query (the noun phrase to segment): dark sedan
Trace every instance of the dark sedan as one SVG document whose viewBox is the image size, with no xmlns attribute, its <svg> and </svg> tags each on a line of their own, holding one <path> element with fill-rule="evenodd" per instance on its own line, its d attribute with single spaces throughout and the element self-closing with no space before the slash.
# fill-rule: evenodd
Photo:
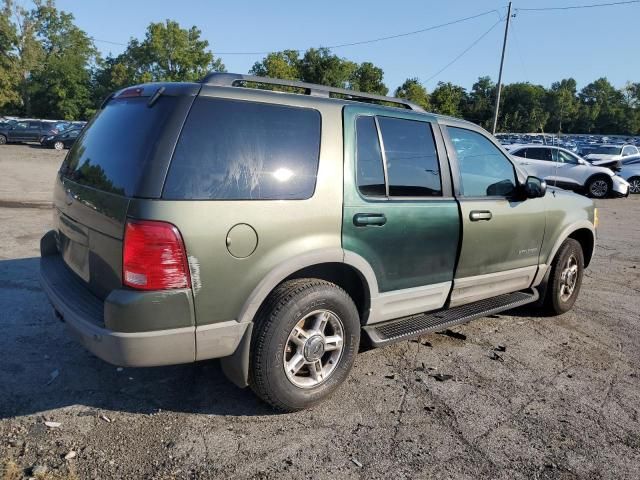
<svg viewBox="0 0 640 480">
<path fill-rule="evenodd" d="M 55 135 L 51 135 L 44 138 L 41 142 L 42 146 L 53 148 L 57 150 L 61 150 L 65 148 L 70 148 L 75 142 L 81 131 L 81 129 L 69 129 Z"/>
</svg>

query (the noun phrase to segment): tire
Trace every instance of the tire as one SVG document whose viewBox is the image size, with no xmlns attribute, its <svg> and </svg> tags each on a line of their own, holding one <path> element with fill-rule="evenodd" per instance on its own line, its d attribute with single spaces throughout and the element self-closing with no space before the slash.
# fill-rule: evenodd
<svg viewBox="0 0 640 480">
<path fill-rule="evenodd" d="M 546 294 L 544 302 L 544 307 L 547 313 L 551 315 L 560 315 L 570 310 L 573 306 L 579 294 L 584 272 L 584 257 L 582 248 L 579 242 L 569 237 L 561 246 L 552 263 L 550 274 L 546 289 Z M 571 284 L 573 287 L 569 288 Z"/>
<path fill-rule="evenodd" d="M 58 141 L 54 143 L 53 147 L 54 149 L 59 151 L 64 149 L 64 145 L 63 142 L 59 141 Z"/>
<path fill-rule="evenodd" d="M 632 177 L 627 180 L 630 185 L 629 192 L 632 194 L 640 194 L 640 176 L 636 176 Z"/>
<path fill-rule="evenodd" d="M 0 135 L 0 145 L 3 145 L 7 143 L 7 137 L 3 135 Z"/>
<path fill-rule="evenodd" d="M 283 283 L 272 292 L 257 314 L 253 330 L 250 353 L 249 384 L 258 397 L 278 410 L 292 412 L 311 407 L 329 397 L 347 378 L 355 360 L 360 340 L 360 319 L 355 304 L 349 295 L 336 285 L 320 279 L 297 279 Z M 341 349 L 337 339 L 342 336 Z M 321 326 L 321 319 L 325 320 L 325 327 Z M 320 330 L 324 330 L 324 335 L 318 335 Z"/>
<path fill-rule="evenodd" d="M 593 198 L 606 198 L 610 194 L 612 187 L 612 183 L 610 178 L 600 175 L 589 180 L 586 186 L 587 195 Z"/>
</svg>

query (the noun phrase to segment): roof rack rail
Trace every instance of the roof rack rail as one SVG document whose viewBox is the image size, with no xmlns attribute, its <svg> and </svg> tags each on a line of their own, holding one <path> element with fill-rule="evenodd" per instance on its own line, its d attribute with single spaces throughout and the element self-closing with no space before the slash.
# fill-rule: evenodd
<svg viewBox="0 0 640 480">
<path fill-rule="evenodd" d="M 414 103 L 404 99 L 360 92 L 353 90 L 344 89 L 297 81 L 279 79 L 250 75 L 212 72 L 206 75 L 200 82 L 204 84 L 216 86 L 241 86 L 241 84 L 246 82 L 297 88 L 303 90 L 306 95 L 330 98 L 332 94 L 344 96 L 347 100 L 362 101 L 371 100 L 396 104 L 408 109 L 416 111 L 424 112 L 424 109 Z"/>
</svg>

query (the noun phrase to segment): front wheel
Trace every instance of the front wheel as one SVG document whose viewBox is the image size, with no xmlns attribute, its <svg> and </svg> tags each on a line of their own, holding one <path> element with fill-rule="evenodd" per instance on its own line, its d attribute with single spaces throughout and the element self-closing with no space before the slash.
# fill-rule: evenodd
<svg viewBox="0 0 640 480">
<path fill-rule="evenodd" d="M 360 341 L 360 322 L 358 312 L 350 296 L 336 285 L 319 279 L 298 279 L 285 282 L 271 294 L 258 314 L 254 325 L 251 348 L 249 382 L 253 390 L 259 397 L 279 410 L 292 412 L 310 407 L 324 400 L 336 390 L 348 376 L 353 365 Z"/>
<path fill-rule="evenodd" d="M 63 142 L 59 141 L 56 141 L 54 144 L 54 149 L 59 151 L 63 149 L 64 147 L 64 146 Z"/>
<path fill-rule="evenodd" d="M 609 194 L 611 190 L 612 184 L 610 179 L 603 176 L 599 176 L 590 180 L 587 185 L 586 188 L 588 195 L 594 198 L 606 198 Z"/>
<path fill-rule="evenodd" d="M 631 194 L 640 194 L 640 178 L 639 176 L 635 176 L 628 179 L 628 182 L 630 186 L 629 190 Z"/>
<path fill-rule="evenodd" d="M 583 278 L 584 268 L 584 257 L 582 248 L 579 242 L 569 237 L 561 246 L 553 261 L 547 288 L 545 300 L 545 308 L 547 312 L 553 315 L 559 315 L 564 313 L 572 308 L 578 296 Z"/>
<path fill-rule="evenodd" d="M 0 135 L 0 145 L 3 145 L 7 143 L 7 139 L 6 136 L 2 135 Z"/>
</svg>

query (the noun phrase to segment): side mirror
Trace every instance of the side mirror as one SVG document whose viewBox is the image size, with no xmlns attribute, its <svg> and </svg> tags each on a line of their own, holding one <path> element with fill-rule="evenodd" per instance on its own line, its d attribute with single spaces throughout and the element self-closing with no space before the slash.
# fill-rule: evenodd
<svg viewBox="0 0 640 480">
<path fill-rule="evenodd" d="M 545 196 L 547 188 L 547 185 L 545 181 L 537 177 L 533 176 L 528 176 L 525 182 L 524 187 L 524 191 L 526 198 L 540 198 Z"/>
</svg>

